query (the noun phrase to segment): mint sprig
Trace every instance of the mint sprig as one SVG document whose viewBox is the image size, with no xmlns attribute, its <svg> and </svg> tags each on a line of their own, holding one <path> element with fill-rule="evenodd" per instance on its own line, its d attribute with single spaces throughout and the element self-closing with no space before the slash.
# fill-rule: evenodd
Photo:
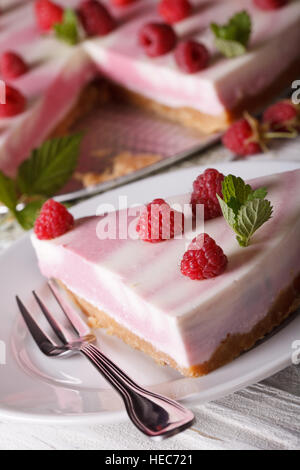
<svg viewBox="0 0 300 470">
<path fill-rule="evenodd" d="M 77 16 L 74 10 L 70 9 L 66 9 L 64 12 L 63 19 L 61 23 L 55 23 L 54 28 L 55 34 L 58 39 L 63 41 L 71 45 L 76 45 L 79 41 L 79 34 L 78 21 Z"/>
<path fill-rule="evenodd" d="M 226 25 L 221 25 L 214 23 L 211 24 L 211 29 L 215 36 L 215 44 L 218 50 L 224 55 L 229 58 L 242 55 L 246 52 L 251 32 L 252 25 L 251 24 L 251 19 L 249 15 L 246 11 L 241 11 L 233 16 Z"/>
<path fill-rule="evenodd" d="M 76 134 L 70 136 L 49 140 L 42 144 L 40 148 L 33 150 L 31 156 L 20 165 L 15 179 L 9 178 L 0 171 L 0 200 L 9 210 L 19 223 L 25 230 L 29 230 L 33 225 L 39 211 L 41 207 L 48 197 L 52 196 L 64 186 L 72 175 L 77 165 L 82 134 Z M 19 203 L 25 203 L 25 207 L 21 210 L 16 209 Z"/>
<path fill-rule="evenodd" d="M 229 226 L 233 229 L 237 236 L 236 238 L 241 247 L 247 247 L 253 234 L 266 222 L 271 218 L 273 210 L 271 203 L 266 199 L 267 193 L 266 188 L 260 188 L 256 190 L 252 190 L 251 186 L 243 181 L 242 178 L 231 175 L 227 175 L 222 184 L 222 189 L 223 199 L 217 195 L 222 211 L 223 215 Z"/>
<path fill-rule="evenodd" d="M 22 193 L 29 196 L 40 195 L 48 197 L 52 195 L 65 185 L 77 166 L 77 158 L 78 158 L 82 134 L 75 134 L 75 135 L 52 139 L 43 143 L 39 149 L 33 150 L 30 158 L 22 163 L 19 168 L 17 178 L 17 183 Z"/>
</svg>

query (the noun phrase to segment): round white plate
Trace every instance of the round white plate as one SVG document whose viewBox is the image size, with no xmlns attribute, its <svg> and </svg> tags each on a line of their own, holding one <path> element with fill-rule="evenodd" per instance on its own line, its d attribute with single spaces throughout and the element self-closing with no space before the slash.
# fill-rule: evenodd
<svg viewBox="0 0 300 470">
<path fill-rule="evenodd" d="M 31 246 L 29 236 L 27 234 L 1 256 L 0 269 L 1 326 L 0 331 L 0 362 L 3 361 L 3 346 L 6 345 L 6 365 L 0 365 L 0 418 L 24 421 L 57 422 L 61 423 L 104 422 L 118 421 L 126 417 L 121 400 L 84 358 L 78 357 L 71 359 L 49 359 L 41 354 L 28 333 L 16 307 L 14 296 L 18 294 L 25 302 L 29 302 L 32 289 L 45 287 L 45 281 L 39 272 L 34 252 Z M 284 328 L 264 343 L 251 350 L 229 364 L 204 377 L 196 379 L 185 378 L 168 367 L 160 367 L 142 353 L 131 349 L 115 338 L 99 332 L 99 343 L 104 351 L 135 379 L 148 387 L 177 399 L 188 405 L 197 404 L 216 399 L 270 376 L 291 363 L 293 341 L 299 340 L 300 316 L 298 315 Z M 127 195 L 129 204 L 146 202 L 156 197 L 165 197 L 189 191 L 196 176 L 203 171 L 203 167 L 195 167 L 158 175 L 95 197 L 75 207 L 73 211 L 75 216 L 93 215 L 100 203 L 118 204 L 118 195 Z M 231 173 L 248 178 L 299 168 L 300 163 L 258 160 L 214 165 L 225 174 Z"/>
</svg>

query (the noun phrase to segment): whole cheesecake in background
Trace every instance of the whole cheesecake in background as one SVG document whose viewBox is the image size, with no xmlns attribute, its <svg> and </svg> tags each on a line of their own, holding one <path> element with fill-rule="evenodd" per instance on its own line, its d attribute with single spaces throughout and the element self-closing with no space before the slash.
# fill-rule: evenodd
<svg viewBox="0 0 300 470">
<path fill-rule="evenodd" d="M 253 237 L 248 248 L 239 246 L 233 233 L 222 216 L 205 221 L 205 231 L 222 249 L 225 254 L 218 248 L 218 259 L 223 261 L 217 276 L 200 280 L 192 280 L 181 272 L 180 263 L 186 250 L 186 238 L 175 238 L 157 243 L 149 243 L 141 239 L 117 235 L 115 239 L 99 239 L 99 223 L 104 222 L 104 217 L 88 217 L 76 220 L 73 228 L 63 235 L 51 240 L 41 240 L 33 233 L 32 238 L 42 275 L 59 280 L 75 299 L 87 315 L 92 326 L 106 328 L 132 346 L 145 352 L 161 363 L 168 364 L 188 376 L 198 376 L 206 374 L 232 360 L 279 324 L 300 305 L 300 170 L 255 179 L 250 182 L 252 188 L 265 187 L 268 191 L 268 198 L 273 206 L 273 216 Z M 121 232 L 126 220 L 128 228 L 136 219 L 125 210 L 116 214 L 116 224 L 121 220 Z M 189 204 L 192 196 L 188 195 L 169 199 L 169 203 Z"/>
<path fill-rule="evenodd" d="M 0 18 L 0 55 L 11 51 L 23 58 L 28 67 L 27 72 L 8 83 L 24 96 L 26 105 L 17 116 L 0 118 L 0 167 L 6 174 L 13 175 L 21 161 L 29 156 L 31 150 L 37 147 L 58 128 L 65 130 L 64 121 L 70 122 L 83 112 L 87 104 L 87 99 L 79 100 L 88 83 L 97 76 L 104 77 L 111 84 L 115 99 L 124 99 L 205 133 L 223 130 L 245 110 L 251 110 L 263 107 L 264 103 L 297 78 L 300 66 L 300 0 L 291 0 L 277 9 L 261 9 L 254 0 L 230 0 L 222 1 L 190 0 L 191 8 L 183 15 L 183 19 L 163 28 L 171 39 L 163 55 L 149 58 L 139 41 L 140 30 L 150 23 L 159 24 L 165 21 L 166 10 L 159 10 L 157 0 L 148 0 L 129 2 L 121 7 L 111 0 L 103 0 L 102 5 L 106 6 L 105 21 L 110 18 L 110 27 L 105 29 L 106 35 L 88 37 L 83 27 L 91 24 L 88 15 L 92 8 L 84 3 L 85 18 L 80 27 L 80 42 L 73 47 L 55 38 L 53 31 L 42 31 L 36 20 L 36 1 L 4 0 Z M 247 49 L 242 56 L 231 58 L 224 57 L 215 47 L 215 39 L 210 27 L 211 23 L 224 24 L 234 15 L 245 10 L 251 18 L 252 29 Z M 185 69 L 182 65 L 186 53 L 192 54 L 196 51 L 202 54 L 202 61 L 197 70 L 194 63 Z M 76 15 L 83 2 L 78 0 L 56 0 L 56 4 L 61 7 L 72 8 Z M 100 31 L 98 26 L 92 31 Z"/>
<path fill-rule="evenodd" d="M 224 129 L 246 109 L 250 111 L 263 108 L 265 102 L 285 87 L 290 87 L 292 81 L 298 77 L 300 68 L 300 53 L 299 49 L 300 37 L 300 2 L 295 0 L 278 9 L 264 10 L 258 7 L 253 0 L 235 0 L 218 1 L 194 0 L 190 2 L 193 7 L 189 16 L 172 26 L 177 36 L 178 43 L 187 39 L 192 39 L 204 45 L 210 53 L 211 59 L 206 68 L 195 74 L 187 74 L 178 67 L 173 51 L 155 58 L 148 57 L 137 41 L 138 32 L 145 24 L 164 21 L 157 11 L 157 0 L 143 0 L 143 2 L 136 2 L 128 9 L 119 9 L 114 12 L 119 19 L 119 25 L 109 37 L 88 40 L 84 46 L 97 65 L 101 73 L 121 87 L 121 95 L 141 106 L 146 107 L 170 118 L 208 133 Z M 253 24 L 249 43 L 246 53 L 238 57 L 226 58 L 217 51 L 210 27 L 211 23 L 226 24 L 231 17 L 240 11 L 247 11 Z"/>
</svg>

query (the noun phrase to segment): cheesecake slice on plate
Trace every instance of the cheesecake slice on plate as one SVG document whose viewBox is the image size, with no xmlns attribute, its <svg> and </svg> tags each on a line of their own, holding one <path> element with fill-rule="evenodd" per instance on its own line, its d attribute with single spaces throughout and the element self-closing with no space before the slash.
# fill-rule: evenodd
<svg viewBox="0 0 300 470">
<path fill-rule="evenodd" d="M 103 327 L 132 346 L 150 355 L 157 361 L 171 366 L 188 376 L 200 376 L 228 363 L 283 321 L 293 311 L 300 305 L 300 169 L 251 181 L 252 188 L 267 187 L 268 199 L 273 206 L 273 217 L 255 233 L 248 248 L 241 247 L 237 242 L 234 234 L 222 216 L 205 222 L 205 231 L 220 246 L 227 257 L 228 264 L 224 272 L 217 277 L 203 280 L 193 280 L 183 275 L 180 269 L 180 264 L 186 249 L 189 226 L 187 219 L 192 216 L 192 211 L 186 216 L 184 236 L 157 243 L 148 243 L 136 236 L 137 217 L 124 210 L 108 215 L 82 218 L 76 221 L 72 229 L 60 237 L 50 240 L 41 240 L 33 233 L 32 240 L 43 276 L 57 279 L 76 300 L 89 319 L 90 324 L 95 327 Z M 190 204 L 190 194 L 168 200 L 169 204 Z M 117 229 L 109 238 L 104 236 L 111 221 Z"/>
</svg>

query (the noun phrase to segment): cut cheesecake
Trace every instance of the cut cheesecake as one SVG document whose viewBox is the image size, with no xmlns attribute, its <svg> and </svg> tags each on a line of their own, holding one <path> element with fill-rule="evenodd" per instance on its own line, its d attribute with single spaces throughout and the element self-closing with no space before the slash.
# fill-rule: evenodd
<svg viewBox="0 0 300 470">
<path fill-rule="evenodd" d="M 84 218 L 77 220 L 73 229 L 61 237 L 48 241 L 41 241 L 33 234 L 32 239 L 41 271 L 46 277 L 58 279 L 74 297 L 95 327 L 104 327 L 134 347 L 146 352 L 159 362 L 168 364 L 189 376 L 201 376 L 232 360 L 271 330 L 300 305 L 300 170 L 250 181 L 253 188 L 264 186 L 268 188 L 268 197 L 274 208 L 273 218 L 254 235 L 250 247 L 241 248 L 222 216 L 205 222 L 205 231 L 221 246 L 229 261 L 226 271 L 217 278 L 195 282 L 180 273 L 180 262 L 186 249 L 186 237 L 192 233 L 185 231 L 185 237 L 152 244 L 126 236 L 125 226 L 132 229 L 137 223 L 136 218 L 125 210 L 111 214 L 112 221 L 116 215 L 116 225 L 121 230 L 115 239 L 99 239 L 106 216 Z M 175 203 L 188 204 L 191 196 L 187 195 L 167 200 L 170 204 Z"/>
<path fill-rule="evenodd" d="M 114 31 L 104 37 L 84 39 L 76 46 L 69 46 L 64 42 L 56 40 L 53 33 L 42 34 L 37 25 L 34 11 L 35 1 L 4 0 L 0 20 L 0 55 L 9 50 L 21 55 L 30 66 L 30 72 L 8 83 L 23 93 L 27 100 L 26 111 L 12 118 L 0 118 L 0 169 L 9 175 L 13 175 L 21 161 L 28 157 L 32 149 L 40 145 L 57 128 L 66 117 L 70 123 L 69 115 L 77 104 L 79 96 L 89 81 L 97 74 L 106 78 L 117 98 L 124 99 L 186 125 L 208 133 L 225 129 L 237 117 L 245 111 L 260 109 L 281 90 L 298 77 L 300 66 L 300 0 L 291 1 L 282 8 L 265 12 L 255 6 L 253 0 L 232 0 L 220 1 L 192 0 L 193 10 L 191 15 L 174 26 L 179 41 L 192 38 L 203 43 L 209 50 L 212 57 L 207 69 L 194 74 L 187 74 L 180 70 L 174 58 L 174 51 L 156 58 L 148 58 L 138 42 L 138 32 L 143 25 L 151 21 L 163 21 L 157 13 L 157 0 L 138 1 L 121 8 L 113 7 L 111 0 L 103 0 L 118 23 Z M 223 24 L 233 15 L 242 10 L 248 11 L 253 24 L 249 47 L 244 55 L 231 59 L 223 57 L 214 47 L 214 38 L 209 26 L 213 22 Z M 61 6 L 77 9 L 80 0 L 56 0 Z"/>
<path fill-rule="evenodd" d="M 27 98 L 27 104 L 25 112 L 11 118 L 0 118 L 0 169 L 9 175 L 13 175 L 21 162 L 30 155 L 31 150 L 39 146 L 45 139 L 49 137 L 58 125 L 73 109 L 76 104 L 83 89 L 96 74 L 94 66 L 86 53 L 80 46 L 72 47 L 63 42 L 57 40 L 51 35 L 42 35 L 37 26 L 34 13 L 34 2 L 20 3 L 0 17 L 0 55 L 7 51 L 14 51 L 22 56 L 30 68 L 28 72 L 18 78 L 6 82 L 21 92 Z M 60 4 L 72 6 L 76 5 L 77 1 L 66 0 Z"/>
<path fill-rule="evenodd" d="M 180 41 L 191 38 L 204 44 L 210 52 L 212 57 L 211 61 L 206 69 L 194 74 L 188 74 L 180 70 L 174 58 L 174 51 L 156 58 L 148 58 L 138 43 L 138 32 L 146 23 L 163 21 L 157 12 L 157 0 L 143 0 L 143 2 L 136 2 L 127 8 L 113 10 L 114 15 L 119 18 L 119 24 L 115 31 L 105 38 L 97 38 L 86 41 L 84 47 L 98 66 L 101 74 L 121 87 L 122 97 L 174 120 L 208 133 L 227 128 L 231 121 L 245 110 L 249 111 L 263 109 L 267 102 L 285 87 L 290 87 L 292 81 L 298 78 L 300 67 L 300 54 L 298 46 L 300 42 L 300 1 L 291 1 L 283 8 L 265 11 L 257 8 L 252 0 L 232 0 L 220 1 L 192 0 L 193 12 L 189 17 L 173 26 Z M 244 55 L 230 59 L 222 56 L 215 48 L 213 35 L 209 28 L 211 23 L 225 24 L 235 13 L 246 10 L 251 17 L 252 29 L 249 47 Z M 107 6 L 112 2 L 106 0 Z"/>
</svg>

